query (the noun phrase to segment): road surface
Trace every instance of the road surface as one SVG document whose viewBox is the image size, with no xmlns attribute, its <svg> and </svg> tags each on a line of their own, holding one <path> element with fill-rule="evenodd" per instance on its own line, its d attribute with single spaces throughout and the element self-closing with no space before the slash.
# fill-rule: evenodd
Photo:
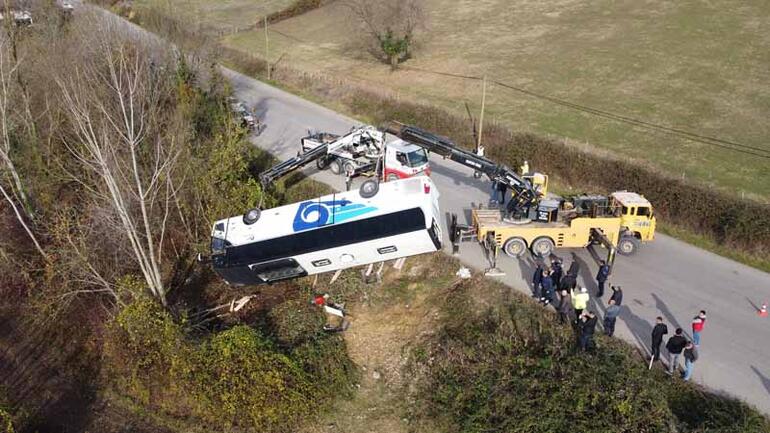
<svg viewBox="0 0 770 433">
<path fill-rule="evenodd" d="M 657 235 L 655 242 L 643 246 L 635 257 L 618 257 L 610 284 L 623 286 L 624 300 L 615 335 L 637 346 L 642 352 L 649 353 L 650 334 L 656 316 L 662 316 L 669 327 L 670 336 L 676 327 L 682 327 L 690 337 L 690 322 L 700 309 L 707 310 L 708 318 L 702 337 L 699 360 L 694 368 L 694 380 L 709 387 L 743 399 L 770 415 L 770 318 L 761 318 L 756 313 L 758 306 L 770 297 L 770 275 L 663 235 Z M 233 71 L 224 70 L 233 83 L 236 96 L 255 108 L 257 115 L 268 126 L 253 142 L 282 160 L 294 156 L 299 149 L 300 139 L 309 130 L 319 130 L 342 134 L 360 122 Z M 474 203 L 488 203 L 490 182 L 485 178 L 477 180 L 472 177 L 472 171 L 453 162 L 431 155 L 432 177 L 441 193 L 440 202 L 442 212 L 457 213 L 462 221 L 468 214 L 467 210 Z M 520 261 L 502 255 L 497 265 L 507 274 L 499 279 L 514 289 L 529 293 L 529 283 L 534 269 L 531 259 Z M 573 258 L 581 263 L 580 283 L 594 294 L 596 287 L 593 277 L 598 268 L 586 250 L 557 250 L 568 268 Z M 476 243 L 466 243 L 461 246 L 459 257 L 463 263 L 477 270 L 483 270 L 489 266 L 481 248 Z M 344 179 L 327 171 L 318 172 L 313 164 L 305 172 L 339 190 L 344 190 Z M 602 315 L 611 292 L 608 288 L 602 300 L 591 299 L 592 308 Z M 448 233 L 445 220 L 443 234 Z M 447 252 L 450 244 L 446 238 Z"/>
</svg>

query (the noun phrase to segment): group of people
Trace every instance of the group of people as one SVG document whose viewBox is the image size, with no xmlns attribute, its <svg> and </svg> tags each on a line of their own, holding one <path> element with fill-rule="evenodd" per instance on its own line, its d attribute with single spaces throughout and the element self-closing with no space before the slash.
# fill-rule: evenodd
<svg viewBox="0 0 770 433">
<path fill-rule="evenodd" d="M 590 297 L 587 287 L 578 287 L 577 280 L 580 269 L 580 264 L 577 260 L 573 260 L 565 274 L 562 258 L 552 256 L 549 267 L 539 261 L 532 277 L 533 291 L 533 296 L 544 305 L 554 305 L 557 312 L 560 323 L 570 322 L 574 324 L 578 335 L 578 345 L 581 350 L 586 350 L 593 345 L 593 338 L 598 320 L 595 313 L 587 310 Z M 621 286 L 612 286 L 612 293 L 604 319 L 604 331 L 606 335 L 613 336 L 616 320 L 620 313 L 620 307 L 622 303 L 623 294 Z M 598 290 L 596 296 L 603 297 L 604 287 L 609 275 L 609 266 L 602 260 L 597 276 Z M 569 317 L 574 313 L 574 321 Z"/>
<path fill-rule="evenodd" d="M 693 319 L 691 323 L 692 329 L 692 341 L 687 339 L 682 328 L 676 328 L 673 336 L 669 338 L 665 346 L 669 354 L 669 363 L 667 371 L 668 375 L 673 375 L 677 370 L 679 366 L 679 358 L 683 356 L 685 365 L 683 376 L 685 381 L 689 381 L 692 376 L 693 368 L 695 363 L 699 358 L 698 350 L 701 340 L 701 334 L 705 326 L 707 316 L 705 310 L 701 310 Z M 653 328 L 652 333 L 652 338 L 650 368 L 651 368 L 655 360 L 660 360 L 660 347 L 664 337 L 668 332 L 667 326 L 664 322 L 662 317 L 657 317 L 656 324 Z"/>
<path fill-rule="evenodd" d="M 578 287 L 576 279 L 581 265 L 574 260 L 565 275 L 561 258 L 553 257 L 550 261 L 550 267 L 538 262 L 532 278 L 533 294 L 543 305 L 554 305 L 561 324 L 571 322 L 576 330 L 578 349 L 586 352 L 592 346 L 598 320 L 595 312 L 588 310 L 590 296 L 586 287 Z M 679 366 L 680 357 L 684 358 L 684 380 L 690 380 L 694 364 L 697 360 L 701 334 L 706 322 L 706 312 L 701 310 L 692 322 L 692 341 L 687 340 L 681 327 L 675 330 L 675 335 L 668 339 L 666 346 L 670 356 L 667 372 L 673 376 Z M 605 335 L 614 336 L 616 321 L 620 314 L 623 300 L 623 291 L 621 286 L 611 286 L 612 293 L 604 313 L 603 326 Z M 660 347 L 668 329 L 664 323 L 662 317 L 658 317 L 652 332 L 652 355 L 650 361 L 650 369 L 655 361 L 660 359 Z M 610 268 L 605 261 L 601 261 L 596 277 L 597 292 L 595 296 L 600 299 L 604 296 L 605 287 L 609 278 Z M 574 321 L 569 317 L 574 311 Z"/>
</svg>

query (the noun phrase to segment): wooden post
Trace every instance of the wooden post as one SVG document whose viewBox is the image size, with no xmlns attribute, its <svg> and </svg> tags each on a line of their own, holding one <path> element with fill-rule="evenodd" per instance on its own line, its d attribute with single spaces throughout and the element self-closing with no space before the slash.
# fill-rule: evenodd
<svg viewBox="0 0 770 433">
<path fill-rule="evenodd" d="M 267 79 L 269 81 L 271 77 L 270 65 L 269 60 L 269 46 L 268 31 L 268 27 L 267 16 L 265 16 L 264 19 L 265 46 L 265 56 Z"/>
<path fill-rule="evenodd" d="M 481 111 L 479 119 L 478 135 L 477 140 L 477 145 L 476 149 L 477 153 L 481 145 L 482 140 L 483 126 L 483 121 L 485 108 L 486 86 L 486 75 L 484 75 L 482 83 L 482 96 Z"/>
</svg>

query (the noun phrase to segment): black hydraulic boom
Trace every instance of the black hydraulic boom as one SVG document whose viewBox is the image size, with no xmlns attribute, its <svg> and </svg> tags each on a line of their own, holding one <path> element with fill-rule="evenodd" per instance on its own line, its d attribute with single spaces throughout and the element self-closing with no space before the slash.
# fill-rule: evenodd
<svg viewBox="0 0 770 433">
<path fill-rule="evenodd" d="M 329 143 L 324 143 L 306 152 L 300 152 L 294 157 L 280 163 L 263 172 L 259 176 L 261 185 L 263 189 L 267 189 L 275 180 L 291 172 L 301 168 L 310 163 L 326 156 L 329 145 Z"/>
<path fill-rule="evenodd" d="M 503 184 L 512 190 L 512 198 L 508 204 L 506 210 L 509 215 L 516 219 L 527 218 L 531 207 L 536 204 L 538 197 L 537 193 L 529 182 L 521 177 L 513 170 L 503 164 L 498 164 L 476 153 L 460 148 L 447 138 L 436 135 L 416 127 L 393 122 L 386 127 L 386 132 L 395 135 L 404 140 L 463 165 L 472 168 L 476 171 L 487 175 L 490 180 Z"/>
</svg>

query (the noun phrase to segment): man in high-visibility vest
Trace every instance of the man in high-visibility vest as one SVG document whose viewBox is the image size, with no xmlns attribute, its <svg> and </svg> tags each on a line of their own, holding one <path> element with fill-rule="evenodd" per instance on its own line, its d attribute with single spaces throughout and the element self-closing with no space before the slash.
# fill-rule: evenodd
<svg viewBox="0 0 770 433">
<path fill-rule="evenodd" d="M 577 320 L 579 320 L 584 309 L 586 308 L 589 301 L 589 296 L 587 288 L 581 287 L 577 293 L 573 290 L 571 290 L 571 294 L 573 306 Z"/>
</svg>

